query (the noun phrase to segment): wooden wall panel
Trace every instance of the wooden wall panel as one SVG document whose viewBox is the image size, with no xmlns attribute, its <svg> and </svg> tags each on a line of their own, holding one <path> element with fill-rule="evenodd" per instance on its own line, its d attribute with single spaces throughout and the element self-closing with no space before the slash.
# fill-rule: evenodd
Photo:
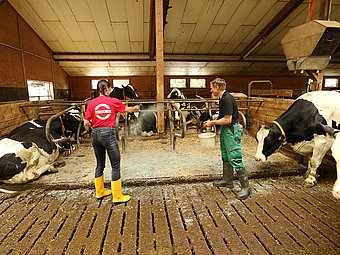
<svg viewBox="0 0 340 255">
<path fill-rule="evenodd" d="M 4 104 L 0 104 L 0 117 L 2 121 L 0 123 L 0 137 L 7 134 L 15 128 L 28 121 L 33 119 L 37 119 L 36 113 L 40 111 L 42 113 L 52 113 L 54 114 L 66 108 L 61 106 L 51 106 L 38 109 L 39 108 L 33 107 L 24 107 L 32 104 L 33 103 L 25 101 L 20 102 L 13 102 Z M 52 115 L 45 115 L 40 119 L 47 119 Z M 59 101 L 48 101 L 52 103 L 56 103 Z"/>
<path fill-rule="evenodd" d="M 48 46 L 43 41 L 35 32 L 21 17 L 7 1 L 1 5 L 0 12 L 0 98 L 0 102 L 7 101 L 24 100 L 28 100 L 27 86 L 26 79 L 32 79 L 36 80 L 49 81 L 53 82 L 55 90 L 55 94 L 58 94 L 58 99 L 68 99 L 69 89 L 69 77 L 66 72 L 59 67 L 54 67 L 57 63 L 53 61 L 52 53 Z"/>
<path fill-rule="evenodd" d="M 248 84 L 253 80 L 270 80 L 273 84 L 273 89 L 290 89 L 295 90 L 299 93 L 305 90 L 308 79 L 308 77 L 269 77 L 259 77 L 228 76 L 224 77 L 220 77 L 225 79 L 227 83 L 227 90 L 231 92 L 238 92 L 247 94 L 248 88 Z M 156 78 L 153 76 L 140 77 L 142 76 L 124 77 L 102 77 L 112 82 L 112 79 L 130 79 L 130 83 L 136 88 L 138 94 L 141 99 L 156 99 Z M 210 97 L 209 83 L 216 77 L 208 76 L 194 77 L 197 78 L 205 78 L 207 81 L 206 88 L 188 88 L 189 84 L 189 76 L 184 76 L 176 77 L 164 76 L 164 92 L 165 98 L 171 90 L 170 85 L 170 78 L 187 78 L 187 88 L 181 90 L 185 92 L 188 98 L 194 98 L 198 95 L 204 97 Z M 82 77 L 70 77 L 70 86 L 73 100 L 81 100 L 91 93 L 91 79 L 98 79 L 100 78 Z M 251 87 L 253 88 L 260 89 L 266 89 L 270 88 L 270 83 L 261 84 L 257 83 Z"/>
<path fill-rule="evenodd" d="M 70 81 L 69 77 L 60 66 L 56 63 L 52 63 L 52 67 L 54 80 L 54 89 L 69 89 L 70 85 Z"/>
<path fill-rule="evenodd" d="M 52 53 L 50 49 L 48 47 L 29 25 L 20 17 L 18 20 L 19 24 L 19 29 L 22 46 L 22 50 L 26 52 L 28 52 L 38 56 L 44 58 L 51 60 L 52 58 Z"/>
<path fill-rule="evenodd" d="M 53 77 L 52 70 L 51 62 L 48 60 L 41 58 L 25 53 L 24 54 L 24 63 L 26 75 L 26 78 L 32 80 L 53 81 Z"/>
<path fill-rule="evenodd" d="M 254 97 L 250 99 L 257 100 L 261 100 L 264 102 L 254 102 L 250 103 L 250 109 L 249 126 L 248 130 L 254 137 L 259 129 L 260 125 L 267 125 L 278 117 L 289 108 L 289 107 L 294 101 L 293 99 L 271 98 Z"/>
<path fill-rule="evenodd" d="M 1 5 L 0 12 L 0 28 L 1 26 L 0 33 L 0 42 L 4 43 L 5 44 L 16 48 L 20 48 L 20 42 L 19 38 L 18 25 L 16 12 L 12 6 L 9 3 L 5 2 Z"/>
<path fill-rule="evenodd" d="M 21 54 L 20 52 L 12 48 L 9 48 L 2 45 L 0 45 L 0 60 L 1 58 L 0 65 L 0 90 L 2 86 L 3 87 L 23 87 L 24 82 L 23 67 L 22 63 Z"/>
</svg>

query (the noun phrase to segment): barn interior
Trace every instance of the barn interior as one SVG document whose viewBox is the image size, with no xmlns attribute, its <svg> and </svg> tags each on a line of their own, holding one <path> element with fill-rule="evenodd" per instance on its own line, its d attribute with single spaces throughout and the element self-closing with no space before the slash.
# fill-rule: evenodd
<svg viewBox="0 0 340 255">
<path fill-rule="evenodd" d="M 84 105 L 86 100 L 96 88 L 96 80 L 106 79 L 114 84 L 123 80 L 134 86 L 138 92 L 138 102 L 151 101 L 165 106 L 157 124 L 160 136 L 167 134 L 166 96 L 174 86 L 172 80 L 181 79 L 180 89 L 195 103 L 198 98 L 210 101 L 209 81 L 217 77 L 224 78 L 228 85 L 228 91 L 238 94 L 239 107 L 244 114 L 249 134 L 254 135 L 260 124 L 268 124 L 288 108 L 297 97 L 306 91 L 317 90 L 338 90 L 340 52 L 339 39 L 340 2 L 327 0 L 313 1 L 308 0 L 290 1 L 273 0 L 229 1 L 183 1 L 179 0 L 165 1 L 145 0 L 113 1 L 71 1 L 9 0 L 0 2 L 0 48 L 1 52 L 0 77 L 0 105 L 1 111 L 0 135 L 4 135 L 28 120 L 35 118 L 45 118 L 74 104 Z M 190 85 L 195 78 L 204 83 L 198 86 Z M 177 138 L 173 136 L 171 143 Z"/>
<path fill-rule="evenodd" d="M 0 138 L 29 120 L 59 118 L 60 113 L 76 107 L 84 109 L 99 80 L 104 78 L 119 88 L 123 84 L 132 84 L 139 96 L 137 100 L 124 99 L 126 105 L 153 103 L 158 105 L 158 133 L 150 136 L 131 135 L 126 118 L 118 124 L 120 128 L 121 170 L 125 190 L 133 199 L 125 205 L 111 205 L 110 198 L 98 201 L 93 198 L 95 193 L 93 183 L 95 158 L 89 137 L 76 139 L 72 156 L 60 157 L 67 164 L 58 168 L 58 174 L 44 174 L 34 181 L 18 185 L 1 184 L 1 188 L 20 190 L 24 192 L 6 196 L 0 193 L 1 230 L 0 235 L 0 253 L 5 254 L 237 254 L 339 254 L 339 202 L 331 193 L 336 177 L 335 161 L 331 156 L 324 159 L 317 185 L 309 189 L 301 187 L 307 163 L 305 158 L 295 153 L 289 145 L 284 146 L 266 162 L 257 164 L 254 159 L 257 144 L 254 138 L 261 124 L 269 124 L 289 108 L 297 97 L 308 91 L 325 90 L 340 91 L 340 0 L 0 0 Z M 232 190 L 213 187 L 212 182 L 221 177 L 221 158 L 217 131 L 212 145 L 206 146 L 197 134 L 210 132 L 183 118 L 177 123 L 171 117 L 174 111 L 167 96 L 175 86 L 187 95 L 187 99 L 177 100 L 208 111 L 216 108 L 216 99 L 211 98 L 209 83 L 216 77 L 226 79 L 227 89 L 236 97 L 245 134 L 242 139 L 242 150 L 245 166 L 249 172 L 252 194 L 247 200 L 240 201 L 235 198 L 238 185 Z M 111 175 L 110 169 L 105 169 L 105 186 L 109 186 Z M 185 116 L 186 111 L 179 110 L 180 116 Z"/>
</svg>

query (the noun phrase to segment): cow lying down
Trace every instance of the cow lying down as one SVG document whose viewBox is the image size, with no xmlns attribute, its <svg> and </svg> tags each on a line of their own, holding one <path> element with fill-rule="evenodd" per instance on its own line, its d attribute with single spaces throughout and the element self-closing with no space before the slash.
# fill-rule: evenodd
<svg viewBox="0 0 340 255">
<path fill-rule="evenodd" d="M 46 121 L 42 120 L 36 120 L 34 121 L 30 121 L 17 128 L 0 140 L 0 181 L 5 183 L 16 184 L 25 183 L 37 179 L 42 174 L 46 172 L 56 172 L 55 168 L 56 164 L 55 160 L 58 158 L 60 148 L 70 148 L 70 143 L 58 144 L 52 144 L 46 139 L 45 132 Z M 51 136 L 55 139 L 61 138 L 61 134 L 63 133 L 63 126 L 58 118 L 51 123 L 50 130 Z"/>
<path fill-rule="evenodd" d="M 304 94 L 296 99 L 289 109 L 274 121 L 267 126 L 262 126 L 256 136 L 258 143 L 255 159 L 258 161 L 266 161 L 268 157 L 278 150 L 283 144 L 287 143 L 291 144 L 294 151 L 307 157 L 308 161 L 308 168 L 306 173 L 304 185 L 310 187 L 316 184 L 316 171 L 323 159 L 326 153 L 328 153 L 333 156 L 336 162 L 337 178 L 332 191 L 334 197 L 340 200 L 340 131 L 340 93 L 332 91 L 316 91 Z"/>
</svg>

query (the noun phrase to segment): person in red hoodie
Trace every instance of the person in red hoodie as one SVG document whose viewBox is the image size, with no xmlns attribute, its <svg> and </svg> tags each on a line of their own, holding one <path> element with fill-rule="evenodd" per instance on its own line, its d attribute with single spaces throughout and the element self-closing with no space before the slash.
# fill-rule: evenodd
<svg viewBox="0 0 340 255">
<path fill-rule="evenodd" d="M 139 111 L 141 106 L 137 105 L 132 107 L 127 107 L 118 99 L 109 97 L 112 90 L 111 84 L 105 80 L 100 80 L 97 85 L 98 97 L 91 100 L 88 104 L 84 119 L 84 125 L 92 128 L 91 140 L 96 158 L 96 165 L 94 182 L 96 193 L 96 198 L 100 199 L 111 194 L 112 192 L 112 202 L 115 203 L 127 202 L 131 199 L 130 195 L 123 195 L 122 190 L 122 183 L 120 171 L 120 153 L 118 144 L 115 133 L 115 121 L 117 112 L 121 113 Z M 111 190 L 104 190 L 104 179 L 103 174 L 105 166 L 106 153 L 108 154 L 112 169 Z"/>
</svg>

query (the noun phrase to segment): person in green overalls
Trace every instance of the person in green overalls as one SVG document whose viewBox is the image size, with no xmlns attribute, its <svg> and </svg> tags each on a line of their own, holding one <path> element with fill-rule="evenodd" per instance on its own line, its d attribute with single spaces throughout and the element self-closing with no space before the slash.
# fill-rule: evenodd
<svg viewBox="0 0 340 255">
<path fill-rule="evenodd" d="M 222 180 L 216 181 L 212 185 L 219 187 L 223 186 L 232 189 L 233 187 L 233 182 L 234 170 L 241 184 L 241 189 L 237 194 L 237 198 L 241 200 L 248 198 L 250 194 L 250 188 L 246 170 L 243 163 L 241 146 L 242 128 L 238 121 L 238 108 L 234 97 L 226 91 L 226 84 L 225 79 L 217 78 L 210 82 L 210 92 L 215 96 L 219 96 L 219 115 L 217 120 L 213 120 L 207 121 L 206 126 L 209 127 L 216 125 L 221 126 L 220 133 L 220 146 L 223 164 L 223 175 Z"/>
</svg>

